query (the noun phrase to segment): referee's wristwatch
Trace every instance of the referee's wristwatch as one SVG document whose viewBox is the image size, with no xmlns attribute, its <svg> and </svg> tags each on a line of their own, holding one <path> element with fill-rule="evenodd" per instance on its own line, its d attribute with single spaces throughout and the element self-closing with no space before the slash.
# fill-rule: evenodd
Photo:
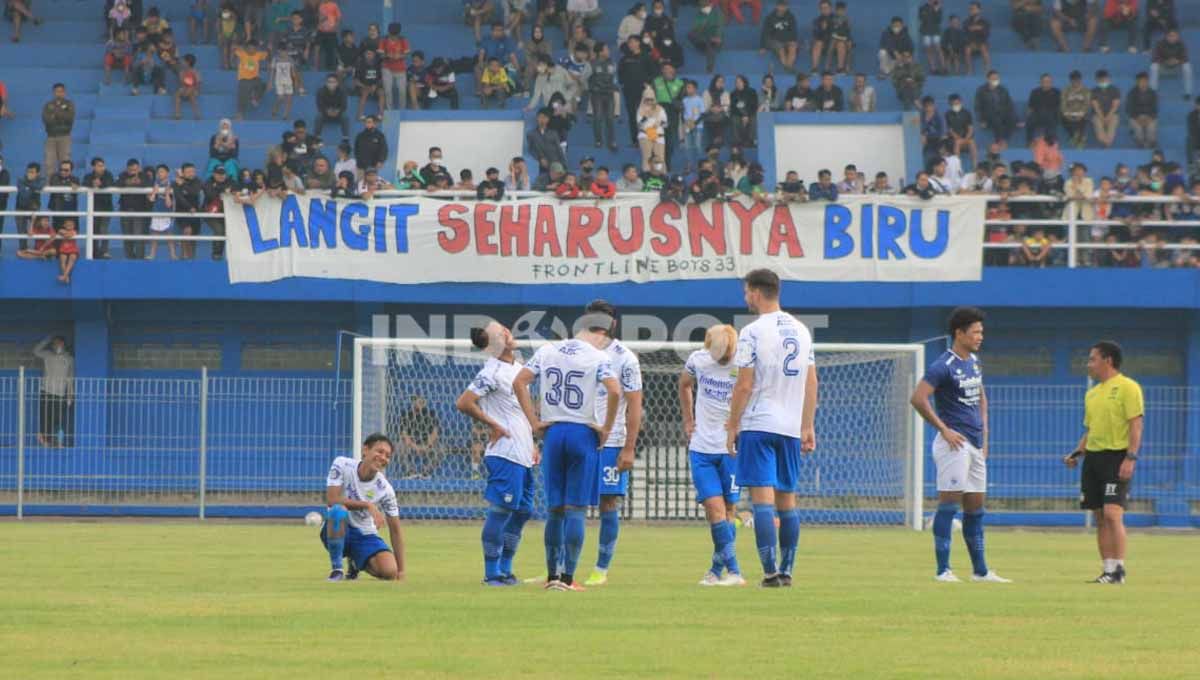
<svg viewBox="0 0 1200 680">
<path fill-rule="evenodd" d="M 1139 456 L 1135 453 L 1127 453 L 1125 456 L 1125 460 L 1133 461 L 1137 461 Z"/>
</svg>

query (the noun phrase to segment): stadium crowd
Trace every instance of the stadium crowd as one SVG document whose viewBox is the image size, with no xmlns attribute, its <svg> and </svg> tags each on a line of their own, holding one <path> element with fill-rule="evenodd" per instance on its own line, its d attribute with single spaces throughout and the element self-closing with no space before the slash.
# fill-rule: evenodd
<svg viewBox="0 0 1200 680">
<path fill-rule="evenodd" d="M 664 201 L 750 200 L 763 202 L 833 200 L 846 193 L 904 193 L 928 199 L 940 194 L 986 193 L 1000 196 L 989 205 L 989 219 L 1014 222 L 989 228 L 987 254 L 988 265 L 1050 266 L 1064 262 L 1065 226 L 1018 223 L 1073 217 L 1082 224 L 1080 239 L 1129 246 L 1087 252 L 1083 264 L 1114 266 L 1198 266 L 1200 250 L 1162 249 L 1164 243 L 1195 244 L 1200 232 L 1143 223 L 1196 221 L 1200 196 L 1200 97 L 1187 117 L 1186 159 L 1166 159 L 1158 149 L 1159 77 L 1178 72 L 1186 100 L 1192 96 L 1192 67 L 1172 0 L 1150 1 L 1141 9 L 1135 0 L 1012 0 L 1012 25 L 1031 50 L 1047 28 L 1057 50 L 1068 50 L 1064 32 L 1084 32 L 1083 49 L 1110 50 L 1110 36 L 1122 35 L 1128 52 L 1146 51 L 1148 66 L 1129 91 L 1118 91 L 1107 71 L 1068 73 L 1065 89 L 1047 72 L 1020 112 L 989 52 L 990 24 L 973 1 L 964 16 L 947 15 L 940 0 L 921 5 L 916 37 L 900 16 L 883 27 L 878 43 L 877 86 L 889 83 L 904 106 L 919 111 L 924 170 L 908 181 L 846 166 L 839 181 L 827 170 L 808 183 L 793 172 L 772 188 L 754 157 L 758 114 L 769 111 L 870 112 L 876 109 L 876 84 L 860 69 L 844 92 L 834 76 L 851 73 L 855 35 L 848 3 L 820 0 L 807 35 L 788 0 L 702 0 L 690 26 L 677 25 L 680 1 L 638 2 L 629 7 L 614 37 L 593 35 L 592 24 L 612 3 L 598 0 L 463 0 L 463 21 L 476 38 L 477 54 L 458 57 L 428 55 L 405 38 L 402 25 L 346 27 L 337 0 L 233 0 L 192 2 L 186 28 L 191 44 L 216 41 L 221 63 L 199 65 L 194 54 L 181 54 L 173 28 L 155 7 L 143 8 L 141 0 L 105 0 L 105 79 L 122 78 L 131 93 L 171 94 L 177 119 L 186 103 L 198 119 L 197 101 L 205 86 L 200 67 L 236 70 L 238 93 L 209 143 L 209 157 L 174 168 L 128 159 L 115 175 L 104 158 L 91 158 L 85 175 L 70 154 L 75 108 L 61 83 L 41 109 L 46 135 L 44 159 L 8 170 L 0 159 L 0 186 L 16 185 L 15 210 L 78 211 L 78 194 L 44 192 L 45 187 L 144 188 L 148 193 L 119 195 L 114 204 L 124 211 L 197 214 L 195 218 L 120 218 L 125 234 L 161 234 L 170 257 L 194 258 L 194 242 L 173 243 L 170 234 L 223 233 L 221 195 L 252 203 L 261 195 L 328 191 L 337 197 L 370 196 L 381 190 L 466 191 L 492 201 L 514 191 L 543 191 L 564 199 L 609 199 L 619 192 L 657 192 Z M 377 124 L 387 109 L 459 107 L 463 96 L 476 96 L 483 108 L 504 107 L 515 97 L 535 116 L 525 139 L 526 158 L 494 159 L 478 181 L 471 168 L 455 174 L 443 164 L 441 148 L 429 147 L 420 163 L 411 149 L 392 150 Z M 787 77 L 713 74 L 726 22 L 761 22 L 760 48 Z M 288 124 L 262 162 L 241 156 L 237 123 L 272 96 L 272 117 L 290 118 L 294 96 L 315 98 L 317 117 Z M 16 218 L 21 234 L 59 235 L 17 245 L 22 257 L 61 259 L 60 280 L 68 281 L 78 251 L 73 218 Z M 1071 159 L 1072 149 L 1111 147 L 1122 124 L 1149 156 L 1142 166 L 1091 169 Z M 583 117 L 590 121 L 595 148 L 629 155 L 620 169 L 599 165 L 585 149 L 577 165 L 569 163 L 568 133 Z M 923 92 L 927 74 L 974 73 L 977 60 L 985 75 L 976 90 L 938 102 Z M 682 78 L 684 39 L 704 56 L 708 83 Z M 39 21 L 30 0 L 6 0 L 15 42 L 25 21 Z M 122 241 L 126 258 L 156 258 L 159 242 Z M 0 82 L 0 117 L 35 107 L 10 101 Z M 1034 160 L 1004 162 L 1014 140 L 1028 147 Z M 309 94 L 301 76 L 305 70 L 328 73 L 321 87 Z M 1119 203 L 1128 196 L 1173 196 L 1174 204 Z M 96 194 L 95 211 L 113 211 L 113 195 Z M 456 74 L 473 73 L 474 92 L 460 92 Z M 1039 204 L 1006 200 L 1033 194 L 1055 198 Z M 390 183 L 379 172 L 388 162 L 401 168 Z M 94 256 L 109 258 L 108 243 L 96 241 Z M 92 227 L 105 235 L 111 220 L 101 217 Z M 1121 221 L 1119 226 L 1088 226 L 1097 219 Z M 550 31 L 557 31 L 566 49 L 558 51 Z M 329 129 L 341 133 L 327 144 L 322 137 Z M 224 256 L 219 242 L 211 257 Z"/>
</svg>

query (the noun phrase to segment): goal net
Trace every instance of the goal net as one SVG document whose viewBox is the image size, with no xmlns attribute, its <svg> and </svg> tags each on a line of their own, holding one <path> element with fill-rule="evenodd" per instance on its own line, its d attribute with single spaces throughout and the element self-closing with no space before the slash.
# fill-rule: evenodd
<svg viewBox="0 0 1200 680">
<path fill-rule="evenodd" d="M 907 401 L 924 368 L 922 345 L 815 344 L 820 386 L 816 423 L 817 451 L 803 460 L 797 496 L 803 522 L 811 523 L 921 527 L 924 426 Z M 353 434 L 357 444 L 374 431 L 385 433 L 398 444 L 388 472 L 406 516 L 425 519 L 479 517 L 487 510 L 482 495 L 487 470 L 479 465 L 487 430 L 456 410 L 454 403 L 488 358 L 464 340 L 358 338 L 354 343 Z M 637 455 L 622 513 L 634 519 L 682 520 L 703 518 L 691 482 L 687 444 L 680 417 L 676 383 L 688 355 L 701 343 L 639 342 L 624 343 L 639 355 L 643 376 L 644 423 L 637 444 Z M 543 341 L 521 341 L 518 354 L 527 359 Z M 540 487 L 535 500 L 538 513 L 545 512 Z"/>
</svg>

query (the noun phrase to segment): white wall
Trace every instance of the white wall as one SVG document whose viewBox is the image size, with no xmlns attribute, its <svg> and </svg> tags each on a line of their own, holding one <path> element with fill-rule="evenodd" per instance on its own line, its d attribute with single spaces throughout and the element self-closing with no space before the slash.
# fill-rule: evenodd
<svg viewBox="0 0 1200 680">
<path fill-rule="evenodd" d="M 782 182 L 788 170 L 796 170 L 805 183 L 815 183 L 819 169 L 830 169 L 835 183 L 842 179 L 844 166 L 853 162 L 869 183 L 878 171 L 887 172 L 894 186 L 905 173 L 906 161 L 903 127 L 898 123 L 882 125 L 775 125 L 776 151 L 776 180 Z"/>
<path fill-rule="evenodd" d="M 508 164 L 512 158 L 523 155 L 524 126 L 521 120 L 506 121 L 404 121 L 399 124 L 398 141 L 394 155 L 397 176 L 401 173 L 404 162 L 411 160 L 422 166 L 428 162 L 428 147 L 438 146 L 443 150 L 444 164 L 454 175 L 454 181 L 458 182 L 458 173 L 465 168 L 472 170 L 476 183 L 484 179 L 484 171 L 491 166 L 499 168 L 502 180 L 506 175 Z"/>
</svg>

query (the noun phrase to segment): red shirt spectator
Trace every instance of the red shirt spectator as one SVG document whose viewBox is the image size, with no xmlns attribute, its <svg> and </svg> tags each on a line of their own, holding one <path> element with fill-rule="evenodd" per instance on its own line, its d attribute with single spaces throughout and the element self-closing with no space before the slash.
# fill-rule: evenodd
<svg viewBox="0 0 1200 680">
<path fill-rule="evenodd" d="M 590 185 L 589 192 L 594 196 L 603 199 L 610 199 L 615 197 L 616 189 L 615 184 L 607 180 L 602 180 L 598 178 Z"/>
<path fill-rule="evenodd" d="M 561 199 L 575 199 L 581 197 L 581 188 L 576 184 L 575 175 L 568 174 L 566 178 L 555 190 L 555 195 Z"/>
<path fill-rule="evenodd" d="M 406 58 L 410 50 L 409 41 L 400 35 L 400 29 L 398 24 L 393 24 L 389 29 L 388 36 L 379 44 L 383 55 L 383 67 L 391 72 L 401 73 L 407 70 Z"/>
</svg>

